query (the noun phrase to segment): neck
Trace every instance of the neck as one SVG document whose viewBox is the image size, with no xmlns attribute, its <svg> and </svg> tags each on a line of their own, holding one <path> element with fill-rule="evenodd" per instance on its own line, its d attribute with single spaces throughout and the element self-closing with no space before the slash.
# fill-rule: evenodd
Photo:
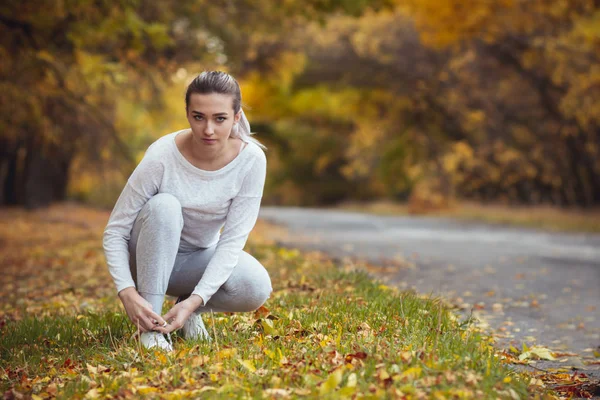
<svg viewBox="0 0 600 400">
<path fill-rule="evenodd" d="M 200 161 L 207 162 L 212 162 L 221 159 L 225 155 L 226 155 L 229 148 L 228 143 L 230 142 L 226 142 L 225 145 L 217 148 L 208 148 L 202 144 L 196 142 L 191 134 L 189 138 L 191 144 L 189 147 L 191 149 L 191 153 L 194 158 Z"/>
</svg>

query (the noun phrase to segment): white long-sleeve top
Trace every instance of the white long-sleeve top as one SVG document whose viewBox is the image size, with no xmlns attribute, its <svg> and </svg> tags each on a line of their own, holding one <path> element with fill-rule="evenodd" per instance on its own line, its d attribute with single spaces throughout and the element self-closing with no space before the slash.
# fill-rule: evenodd
<svg viewBox="0 0 600 400">
<path fill-rule="evenodd" d="M 266 175 L 266 157 L 261 148 L 250 141 L 234 160 L 220 169 L 213 171 L 202 170 L 191 164 L 180 152 L 175 142 L 176 135 L 187 130 L 181 130 L 163 136 L 149 146 L 143 158 L 130 177 L 115 205 L 104 232 L 103 243 L 106 260 L 118 292 L 128 287 L 136 287 L 130 270 L 128 244 L 133 224 L 141 209 L 151 197 L 159 193 L 168 193 L 176 197 L 181 204 L 184 224 L 181 236 L 180 249 L 207 248 L 216 245 L 216 250 L 201 279 L 192 293 L 201 296 L 204 305 L 229 277 L 257 219 Z"/>
</svg>

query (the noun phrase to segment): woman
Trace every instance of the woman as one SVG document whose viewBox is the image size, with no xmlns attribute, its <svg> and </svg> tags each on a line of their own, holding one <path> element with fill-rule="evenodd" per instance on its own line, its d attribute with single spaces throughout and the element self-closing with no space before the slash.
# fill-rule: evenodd
<svg viewBox="0 0 600 400">
<path fill-rule="evenodd" d="M 272 290 L 269 275 L 257 260 L 242 250 L 257 218 L 266 174 L 266 159 L 259 143 L 250 136 L 250 127 L 241 108 L 240 87 L 234 78 L 224 72 L 210 71 L 199 75 L 188 86 L 185 98 L 186 113 L 190 128 L 168 134 L 154 142 L 130 177 L 113 210 L 104 233 L 104 248 L 108 266 L 129 319 L 139 328 L 142 344 L 147 348 L 157 347 L 172 351 L 172 345 L 162 336 L 180 328 L 187 339 L 209 338 L 201 317 L 200 312 L 239 312 L 256 310 L 265 302 Z M 162 318 L 161 313 L 165 294 L 179 297 L 177 303 Z"/>
</svg>

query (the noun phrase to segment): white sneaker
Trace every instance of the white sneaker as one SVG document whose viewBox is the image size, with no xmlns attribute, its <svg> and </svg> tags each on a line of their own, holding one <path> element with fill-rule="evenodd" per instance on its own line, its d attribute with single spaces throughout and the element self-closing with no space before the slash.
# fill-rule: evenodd
<svg viewBox="0 0 600 400">
<path fill-rule="evenodd" d="M 145 348 L 150 349 L 156 347 L 168 351 L 172 351 L 173 349 L 172 345 L 167 341 L 162 333 L 153 331 L 148 331 L 150 332 L 145 332 L 141 333 L 140 338 L 141 343 Z"/>
<path fill-rule="evenodd" d="M 201 340 L 212 341 L 206 329 L 202 318 L 200 313 L 192 313 L 188 319 L 184 324 L 182 328 L 184 338 L 187 339 L 203 339 Z"/>
</svg>

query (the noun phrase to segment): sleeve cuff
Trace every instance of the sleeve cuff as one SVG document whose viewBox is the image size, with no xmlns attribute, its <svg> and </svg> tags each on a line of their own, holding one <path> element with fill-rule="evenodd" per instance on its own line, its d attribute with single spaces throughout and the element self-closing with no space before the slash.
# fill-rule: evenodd
<svg viewBox="0 0 600 400">
<path fill-rule="evenodd" d="M 123 290 L 129 287 L 136 287 L 135 282 L 132 281 L 130 282 L 117 283 L 116 286 L 117 294 L 121 292 Z"/>
<path fill-rule="evenodd" d="M 201 288 L 197 288 L 190 294 L 195 295 L 196 295 L 202 298 L 203 302 L 201 306 L 199 307 L 205 307 L 208 301 L 210 300 L 211 296 L 206 293 L 205 289 Z"/>
</svg>

